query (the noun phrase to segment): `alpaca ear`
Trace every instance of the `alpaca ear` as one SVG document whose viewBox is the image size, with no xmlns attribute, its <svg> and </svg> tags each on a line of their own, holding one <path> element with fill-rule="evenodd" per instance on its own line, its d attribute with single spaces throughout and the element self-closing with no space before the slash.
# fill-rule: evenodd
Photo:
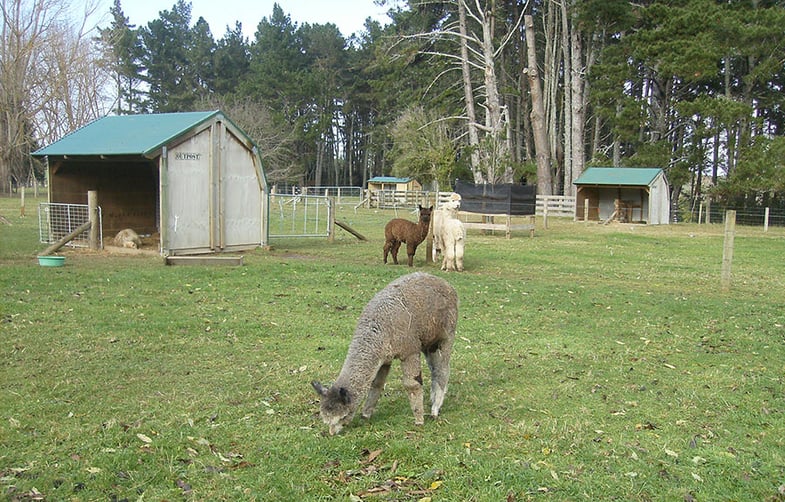
<svg viewBox="0 0 785 502">
<path fill-rule="evenodd" d="M 339 390 L 339 394 L 342 402 L 346 405 L 350 404 L 351 400 L 351 396 L 348 391 L 345 387 L 341 387 Z"/>
<path fill-rule="evenodd" d="M 323 397 L 327 395 L 327 390 L 320 382 L 316 381 L 311 381 L 312 386 L 317 393 L 318 394 Z"/>
</svg>

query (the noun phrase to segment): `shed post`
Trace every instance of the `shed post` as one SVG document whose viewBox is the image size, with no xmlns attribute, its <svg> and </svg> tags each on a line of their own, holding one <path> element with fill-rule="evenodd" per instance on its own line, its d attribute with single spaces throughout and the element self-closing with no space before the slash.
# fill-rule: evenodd
<svg viewBox="0 0 785 502">
<path fill-rule="evenodd" d="M 168 206 L 169 202 L 168 185 L 169 185 L 168 160 L 168 148 L 165 146 L 162 148 L 159 163 L 159 193 L 160 219 L 159 223 L 160 243 L 160 252 L 163 254 L 169 254 L 169 233 L 167 228 L 169 215 L 169 210 Z"/>
<path fill-rule="evenodd" d="M 584 223 L 588 223 L 589 219 L 589 199 L 588 197 L 584 199 L 584 219 L 583 217 Z"/>
<path fill-rule="evenodd" d="M 92 190 L 87 192 L 88 204 L 88 212 L 89 220 L 91 224 L 89 234 L 89 247 L 94 250 L 101 249 L 100 234 L 100 224 L 98 214 L 98 191 Z"/>
</svg>

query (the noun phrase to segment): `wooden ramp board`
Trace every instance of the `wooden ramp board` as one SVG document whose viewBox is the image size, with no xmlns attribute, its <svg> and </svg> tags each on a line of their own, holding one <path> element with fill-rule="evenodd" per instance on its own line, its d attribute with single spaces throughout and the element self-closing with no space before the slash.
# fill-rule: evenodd
<svg viewBox="0 0 785 502">
<path fill-rule="evenodd" d="M 367 238 L 352 228 L 347 224 L 343 222 L 336 220 L 335 219 L 335 224 L 342 228 L 353 235 L 359 240 L 363 241 L 367 241 Z"/>
<path fill-rule="evenodd" d="M 165 265 L 218 265 L 243 266 L 244 256 L 223 256 L 205 255 L 203 256 L 167 256 L 165 259 Z"/>
</svg>

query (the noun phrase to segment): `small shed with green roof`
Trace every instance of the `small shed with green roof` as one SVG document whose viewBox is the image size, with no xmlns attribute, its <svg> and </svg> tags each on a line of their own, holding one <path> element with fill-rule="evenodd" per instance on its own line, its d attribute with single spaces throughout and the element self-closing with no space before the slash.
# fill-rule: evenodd
<svg viewBox="0 0 785 502">
<path fill-rule="evenodd" d="M 608 222 L 613 221 L 655 224 L 668 224 L 670 219 L 670 189 L 663 170 L 659 168 L 617 168 L 593 167 L 585 170 L 574 183 L 577 188 L 575 219 L 582 221 L 588 204 L 588 220 Z"/>
<path fill-rule="evenodd" d="M 384 190 L 387 191 L 418 191 L 422 190 L 422 186 L 416 179 L 409 177 L 377 176 L 368 180 L 368 190 L 372 192 Z"/>
<path fill-rule="evenodd" d="M 220 111 L 169 113 L 103 117 L 69 134 L 58 141 L 35 152 L 33 156 L 47 159 L 50 203 L 87 204 L 87 191 L 97 191 L 104 236 L 110 237 L 122 229 L 131 228 L 139 234 L 160 234 L 160 250 L 165 256 L 224 252 L 250 249 L 267 244 L 268 187 L 258 147 L 244 132 Z"/>
</svg>

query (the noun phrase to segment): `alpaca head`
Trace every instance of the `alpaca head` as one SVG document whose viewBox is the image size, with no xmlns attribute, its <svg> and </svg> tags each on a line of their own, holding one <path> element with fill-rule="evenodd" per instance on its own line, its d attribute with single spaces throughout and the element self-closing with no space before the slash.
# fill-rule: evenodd
<svg viewBox="0 0 785 502">
<path fill-rule="evenodd" d="M 452 199 L 443 203 L 441 207 L 446 210 L 458 210 L 460 207 L 460 200 L 454 200 Z"/>
<path fill-rule="evenodd" d="M 426 225 L 430 223 L 431 215 L 433 209 L 433 205 L 428 208 L 423 207 L 420 205 L 418 205 L 420 220 L 421 221 Z"/>
<path fill-rule="evenodd" d="M 330 435 L 338 434 L 343 427 L 352 420 L 356 409 L 356 401 L 346 387 L 339 387 L 334 385 L 329 388 L 324 387 L 321 383 L 313 380 L 312 385 L 316 392 L 321 396 L 320 415 L 324 423 L 328 425 Z"/>
</svg>

